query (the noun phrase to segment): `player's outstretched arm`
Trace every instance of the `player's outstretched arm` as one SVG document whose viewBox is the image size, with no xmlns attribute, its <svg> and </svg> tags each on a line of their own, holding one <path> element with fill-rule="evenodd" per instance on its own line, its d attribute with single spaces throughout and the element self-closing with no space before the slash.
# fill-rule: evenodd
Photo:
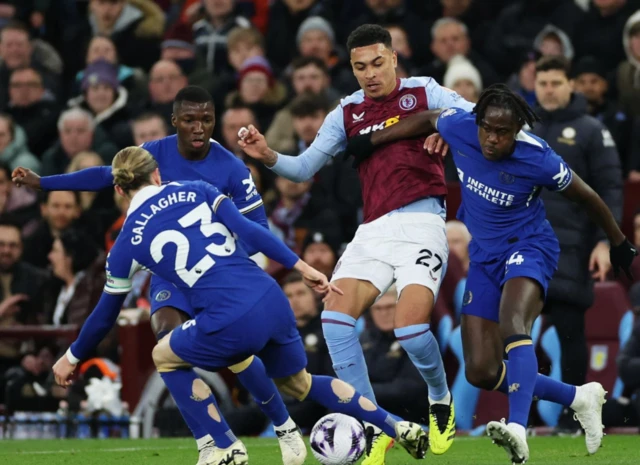
<svg viewBox="0 0 640 465">
<path fill-rule="evenodd" d="M 103 291 L 101 298 L 93 311 L 86 320 L 78 337 L 72 344 L 68 350 L 58 361 L 53 368 L 56 383 L 62 386 L 67 386 L 71 383 L 69 379 L 79 361 L 86 359 L 114 326 L 126 297 L 127 293 L 119 294 L 111 294 Z"/>
<path fill-rule="evenodd" d="M 113 179 L 110 166 L 100 166 L 87 168 L 73 173 L 41 177 L 29 169 L 21 167 L 16 168 L 12 174 L 12 180 L 18 186 L 24 186 L 36 189 L 41 189 L 51 191 L 61 190 L 78 191 L 98 191 L 113 186 Z"/>
<path fill-rule="evenodd" d="M 436 122 L 442 110 L 441 109 L 424 111 L 413 115 L 394 124 L 384 129 L 353 137 L 348 140 L 346 151 L 347 155 L 353 155 L 355 159 L 354 166 L 358 165 L 372 154 L 376 146 L 387 144 L 402 139 L 408 139 L 427 135 L 436 131 Z"/>
<path fill-rule="evenodd" d="M 315 290 L 322 293 L 333 291 L 341 293 L 339 289 L 329 283 L 326 276 L 307 264 L 295 254 L 279 239 L 270 232 L 253 222 L 245 218 L 228 198 L 221 195 L 214 203 L 214 210 L 228 228 L 237 235 L 240 240 L 290 269 L 295 269 L 303 275 L 307 284 Z"/>
<path fill-rule="evenodd" d="M 271 169 L 279 175 L 296 182 L 303 182 L 309 179 L 321 168 L 328 162 L 331 157 L 313 145 L 298 156 L 292 156 L 280 154 L 268 147 L 265 137 L 252 125 L 247 128 L 241 128 L 238 134 L 239 139 L 238 143 L 247 155 L 261 162 Z"/>
<path fill-rule="evenodd" d="M 572 171 L 572 180 L 568 187 L 561 192 L 564 196 L 582 206 L 593 221 L 601 227 L 607 236 L 611 245 L 610 250 L 610 254 L 611 262 L 615 275 L 618 276 L 621 268 L 630 279 L 631 277 L 630 267 L 635 257 L 638 253 L 634 246 L 629 242 L 620 229 L 612 213 L 605 203 L 596 192 L 579 177 L 576 173 Z"/>
</svg>

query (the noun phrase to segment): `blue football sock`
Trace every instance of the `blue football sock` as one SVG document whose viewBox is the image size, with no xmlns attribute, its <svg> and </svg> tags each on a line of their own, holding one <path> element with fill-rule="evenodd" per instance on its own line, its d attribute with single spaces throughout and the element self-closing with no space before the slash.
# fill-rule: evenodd
<svg viewBox="0 0 640 465">
<path fill-rule="evenodd" d="M 538 399 L 553 402 L 568 407 L 571 405 L 575 397 L 576 387 L 551 378 L 547 376 L 537 373 L 533 396 Z M 497 379 L 501 381 L 499 386 L 494 389 L 504 393 L 508 393 L 508 387 L 507 376 L 502 376 L 505 369 L 508 373 L 509 367 L 509 361 L 504 360 Z"/>
<path fill-rule="evenodd" d="M 420 373 L 428 386 L 429 398 L 434 401 L 439 401 L 446 397 L 449 390 L 447 385 L 446 376 L 438 344 L 430 329 L 430 324 L 419 324 L 395 329 L 394 332 L 396 337 L 401 345 L 407 353 L 409 357 Z"/>
<path fill-rule="evenodd" d="M 338 378 L 348 383 L 369 400 L 376 403 L 374 392 L 369 379 L 368 372 L 362 348 L 355 331 L 356 320 L 348 315 L 337 312 L 324 310 L 322 314 L 322 323 L 324 335 L 332 361 L 334 370 Z"/>
<path fill-rule="evenodd" d="M 370 402 L 364 397 L 361 402 L 362 395 L 349 386 L 333 377 L 312 375 L 312 382 L 310 390 L 307 397 L 333 411 L 351 416 L 364 422 L 370 423 L 380 428 L 384 433 L 393 438 L 396 438 L 395 427 L 396 421 L 389 413 Z"/>
<path fill-rule="evenodd" d="M 526 428 L 527 426 L 538 370 L 537 360 L 531 338 L 527 335 L 514 335 L 505 339 L 505 350 L 509 357 L 510 364 L 506 376 L 508 383 L 509 409 L 509 423 L 516 423 Z"/>
<path fill-rule="evenodd" d="M 238 379 L 254 398 L 257 405 L 276 427 L 283 425 L 289 419 L 289 414 L 279 393 L 274 383 L 268 376 L 262 361 L 258 357 L 254 357 L 251 363 L 248 367 L 236 374 Z"/>
<path fill-rule="evenodd" d="M 193 369 L 161 372 L 161 376 L 182 414 L 186 413 L 196 420 L 215 441 L 217 447 L 226 448 L 237 440 L 235 436 L 222 416 L 213 395 L 209 389 L 200 389 L 197 384 L 202 383 L 202 387 L 207 386 L 196 374 Z M 213 418 L 219 417 L 219 421 Z M 203 392 L 193 392 L 199 390 Z"/>
</svg>

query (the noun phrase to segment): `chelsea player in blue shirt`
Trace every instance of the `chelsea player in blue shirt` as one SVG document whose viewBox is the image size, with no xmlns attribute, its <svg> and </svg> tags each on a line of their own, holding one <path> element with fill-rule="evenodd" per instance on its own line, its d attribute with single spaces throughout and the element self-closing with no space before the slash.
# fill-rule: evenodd
<svg viewBox="0 0 640 465">
<path fill-rule="evenodd" d="M 188 86 L 178 92 L 174 101 L 172 122 L 178 134 L 155 141 L 144 143 L 143 147 L 154 157 L 167 180 L 203 180 L 213 185 L 231 198 L 237 207 L 246 217 L 267 228 L 267 221 L 261 198 L 244 163 L 211 138 L 215 124 L 213 103 L 210 94 L 200 87 Z M 257 403 L 274 424 L 282 451 L 284 465 L 301 465 L 303 461 L 304 443 L 297 427 L 290 418 L 285 406 L 273 383 L 264 383 L 267 379 L 263 365 L 256 357 L 252 364 L 230 367 L 238 376 L 243 385 L 252 393 Z M 157 276 L 153 276 L 151 282 L 151 325 L 158 340 L 188 319 L 193 316 L 193 311 L 184 295 L 170 283 Z M 41 178 L 36 174 L 24 168 L 17 168 L 13 174 L 14 182 L 34 188 L 53 190 L 95 191 L 113 187 L 114 180 L 111 166 L 89 168 L 73 173 Z M 197 441 L 200 454 L 198 465 L 202 465 L 213 445 L 207 431 L 189 416 L 185 414 L 185 420 Z M 247 251 L 250 255 L 256 252 L 248 246 Z"/>
<path fill-rule="evenodd" d="M 424 458 L 428 444 L 427 435 L 418 424 L 397 420 L 341 380 L 325 376 L 312 376 L 306 372 L 306 355 L 288 299 L 275 281 L 252 261 L 243 248 L 237 245 L 234 234 L 246 243 L 289 268 L 294 268 L 302 274 L 307 284 L 321 293 L 342 292 L 327 281 L 327 277 L 304 262 L 267 230 L 243 217 L 228 197 L 209 184 L 199 181 L 162 185 L 158 165 L 152 156 L 142 148 L 131 147 L 118 152 L 112 164 L 117 192 L 131 201 L 122 230 L 107 259 L 107 280 L 101 300 L 84 325 L 78 338 L 54 368 L 56 382 L 68 386 L 68 377 L 75 367 L 68 362 L 85 358 L 116 322 L 121 306 L 132 285 L 132 276 L 140 269 L 145 268 L 176 286 L 195 310 L 195 316 L 163 338 L 153 350 L 154 364 L 174 398 L 187 399 L 181 406 L 191 416 L 214 431 L 215 449 L 205 463 L 215 465 L 246 464 L 248 459 L 245 447 L 233 434 L 221 416 L 211 392 L 188 367 L 194 366 L 213 371 L 235 364 L 251 363 L 251 356 L 258 355 L 263 359 L 268 373 L 282 392 L 302 400 L 309 398 L 331 409 L 374 424 L 404 447 L 414 458 Z"/>
<path fill-rule="evenodd" d="M 495 85 L 485 89 L 472 113 L 456 108 L 428 111 L 408 118 L 387 129 L 351 140 L 347 150 L 360 157 L 367 157 L 375 146 L 398 139 L 420 135 L 437 130 L 450 147 L 461 183 L 462 203 L 457 215 L 467 226 L 472 236 L 469 251 L 471 260 L 463 305 L 461 325 L 467 380 L 476 387 L 508 393 L 510 410 L 508 423 L 489 422 L 487 432 L 499 446 L 504 447 L 513 463 L 523 463 L 530 457 L 526 437 L 526 426 L 533 397 L 558 403 L 573 409 L 584 430 L 587 449 L 590 454 L 596 453 L 602 441 L 602 405 L 605 401 L 605 391 L 599 383 L 589 383 L 581 387 L 570 386 L 537 373 L 537 361 L 530 334 L 532 325 L 542 309 L 549 281 L 556 269 L 559 253 L 558 241 L 548 221 L 539 194 L 543 187 L 556 191 L 579 204 L 606 233 L 611 244 L 610 257 L 616 276 L 622 268 L 629 276 L 629 268 L 637 252 L 620 230 L 606 204 L 543 140 L 522 130 L 525 124 L 532 127 L 538 119 L 523 99 L 503 85 Z M 509 360 L 502 360 L 506 351 Z"/>
</svg>

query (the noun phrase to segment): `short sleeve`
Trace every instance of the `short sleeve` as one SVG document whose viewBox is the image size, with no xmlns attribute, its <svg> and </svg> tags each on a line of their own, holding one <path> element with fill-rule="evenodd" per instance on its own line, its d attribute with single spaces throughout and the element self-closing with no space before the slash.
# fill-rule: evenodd
<svg viewBox="0 0 640 465">
<path fill-rule="evenodd" d="M 258 191 L 249 169 L 239 160 L 234 159 L 229 175 L 228 181 L 229 195 L 240 212 L 245 214 L 263 205 L 263 201 Z"/>
<path fill-rule="evenodd" d="M 538 184 L 547 188 L 552 191 L 560 192 L 566 189 L 572 182 L 572 171 L 568 164 L 554 151 L 549 147 L 544 154 L 542 162 L 540 164 L 539 176 L 537 180 Z"/>
<path fill-rule="evenodd" d="M 429 109 L 450 108 L 460 108 L 468 112 L 471 112 L 475 106 L 475 104 L 467 101 L 456 92 L 440 85 L 432 78 L 428 78 L 425 88 L 427 96 L 427 101 Z"/>
<path fill-rule="evenodd" d="M 107 258 L 106 265 L 106 282 L 104 288 L 104 292 L 116 295 L 129 293 L 132 288 L 132 276 L 143 267 L 135 260 L 134 255 L 133 247 L 128 236 L 121 233 L 118 237 Z"/>
<path fill-rule="evenodd" d="M 339 105 L 327 115 L 315 138 L 311 146 L 317 150 L 327 155 L 332 157 L 345 150 L 347 143 L 347 137 L 344 125 L 343 105 Z"/>
<path fill-rule="evenodd" d="M 463 139 L 467 132 L 466 128 L 471 122 L 475 127 L 475 119 L 471 114 L 459 108 L 448 108 L 441 112 L 436 121 L 436 129 L 449 144 L 455 142 L 456 140 Z"/>
</svg>

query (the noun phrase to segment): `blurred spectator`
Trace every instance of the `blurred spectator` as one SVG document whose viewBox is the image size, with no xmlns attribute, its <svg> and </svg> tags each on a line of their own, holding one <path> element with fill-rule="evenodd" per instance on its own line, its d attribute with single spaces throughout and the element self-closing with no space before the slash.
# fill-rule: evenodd
<svg viewBox="0 0 640 465">
<path fill-rule="evenodd" d="M 241 68 L 238 78 L 238 90 L 227 95 L 226 106 L 231 106 L 242 104 L 250 107 L 256 116 L 260 127 L 264 128 L 269 127 L 276 111 L 284 105 L 286 97 L 286 89 L 282 83 L 276 80 L 272 69 L 268 61 L 263 56 L 246 59 Z"/>
<path fill-rule="evenodd" d="M 62 232 L 70 228 L 75 221 L 79 218 L 81 213 L 80 198 L 79 192 L 63 191 L 44 191 L 42 197 L 40 206 L 42 219 L 37 229 L 30 237 L 26 239 L 23 258 L 26 262 L 41 268 L 46 268 L 49 262 L 47 257 L 52 248 L 53 244 L 55 238 L 60 236 Z"/>
<path fill-rule="evenodd" d="M 34 231 L 37 226 L 39 214 L 36 192 L 26 187 L 19 188 L 13 185 L 11 178 L 12 171 L 6 163 L 0 162 L 0 214 L 4 217 L 10 217 L 12 222 L 20 227 L 24 238 L 28 236 Z"/>
<path fill-rule="evenodd" d="M 240 15 L 235 10 L 236 0 L 203 0 L 205 17 L 194 24 L 193 31 L 199 68 L 205 69 L 210 73 L 220 73 L 228 69 L 227 54 L 227 36 L 232 29 L 236 27 L 250 28 L 251 24 L 248 19 Z"/>
<path fill-rule="evenodd" d="M 309 229 L 320 228 L 335 231 L 340 231 L 340 224 L 334 209 L 321 199 L 314 198 L 310 192 L 314 180 L 298 183 L 279 176 L 275 180 L 275 187 L 277 195 L 276 201 L 271 205 L 269 218 L 272 229 L 289 247 L 295 250 L 299 250 L 299 246 Z"/>
<path fill-rule="evenodd" d="M 376 368 L 369 371 L 369 376 L 377 403 L 392 414 L 401 415 L 409 421 L 425 422 L 428 415 L 428 406 L 427 395 L 422 378 L 397 340 L 394 333 L 395 324 L 394 320 L 396 305 L 398 297 L 396 288 L 393 284 L 376 302 L 370 309 L 370 316 L 373 324 L 364 331 L 360 338 L 367 366 Z"/>
<path fill-rule="evenodd" d="M 436 58 L 418 72 L 420 75 L 433 77 L 437 82 L 442 83 L 449 62 L 455 55 L 461 55 L 467 58 L 480 74 L 485 87 L 500 81 L 500 79 L 496 72 L 488 62 L 479 54 L 471 48 L 471 43 L 466 25 L 458 20 L 451 18 L 443 18 L 436 21 L 431 28 L 431 50 Z"/>
<path fill-rule="evenodd" d="M 330 279 L 333 273 L 336 264 L 338 260 L 338 253 L 341 245 L 340 238 L 334 231 L 329 230 L 325 232 L 321 229 L 309 231 L 302 245 L 301 254 L 301 258 L 306 262 L 324 274 Z"/>
<path fill-rule="evenodd" d="M 471 240 L 471 236 L 466 226 L 461 222 L 457 220 L 451 220 L 446 222 L 446 233 L 448 245 L 450 252 L 457 257 L 462 266 L 465 276 L 468 272 L 470 261 L 468 246 Z"/>
<path fill-rule="evenodd" d="M 573 46 L 569 37 L 564 31 L 553 25 L 547 25 L 538 33 L 534 40 L 533 47 L 543 56 L 562 56 L 569 61 L 573 60 L 574 54 Z"/>
<path fill-rule="evenodd" d="M 323 18 L 318 16 L 313 16 L 308 18 L 301 24 L 297 34 L 296 39 L 300 56 L 321 58 L 326 65 L 331 78 L 332 86 L 343 94 L 349 94 L 358 89 L 358 84 L 350 68 L 349 61 L 346 55 L 342 49 L 336 46 L 334 30 L 329 22 Z"/>
<path fill-rule="evenodd" d="M 160 114 L 148 112 L 150 113 L 144 113 L 135 118 L 131 123 L 131 128 L 134 140 L 134 145 L 139 146 L 146 142 L 157 140 L 168 136 L 168 130 L 166 122 Z"/>
<path fill-rule="evenodd" d="M 613 70 L 619 63 L 625 59 L 625 50 L 620 39 L 623 35 L 623 31 L 627 20 L 638 6 L 636 0 L 592 0 L 589 10 L 580 21 L 572 38 L 578 58 L 588 55 L 595 56 L 608 70 Z"/>
<path fill-rule="evenodd" d="M 408 68 L 408 74 L 411 75 L 416 74 L 415 65 L 412 60 L 413 52 L 407 33 L 400 25 L 389 25 L 384 28 L 390 33 L 392 40 L 392 48 L 397 54 L 399 58 L 404 59 L 405 64 Z"/>
<path fill-rule="evenodd" d="M 638 210 L 635 214 L 633 220 L 633 227 L 634 235 L 633 233 L 634 240 L 634 244 L 636 247 L 640 247 L 640 210 Z M 640 278 L 640 275 L 639 277 L 636 278 Z"/>
<path fill-rule="evenodd" d="M 607 97 L 609 86 L 605 69 L 595 58 L 587 56 L 580 59 L 572 68 L 572 73 L 575 91 L 584 95 L 588 104 L 588 113 L 599 120 L 609 129 L 616 144 L 621 160 L 624 176 L 629 172 L 631 156 L 632 120 L 623 112 L 618 104 Z"/>
<path fill-rule="evenodd" d="M 200 73 L 190 76 L 190 83 L 198 85 L 207 88 L 211 88 L 215 106 L 216 115 L 216 119 L 220 119 L 225 109 L 227 96 L 238 88 L 238 77 L 243 63 L 252 58 L 265 58 L 264 40 L 262 34 L 257 30 L 253 28 L 247 28 L 237 27 L 229 32 L 227 40 L 228 55 L 228 67 L 214 77 L 209 73 Z"/>
<path fill-rule="evenodd" d="M 483 83 L 482 78 L 478 70 L 468 59 L 461 55 L 456 55 L 449 62 L 443 80 L 443 85 L 455 91 L 468 101 L 475 103 L 483 89 Z"/>
<path fill-rule="evenodd" d="M 619 101 L 625 113 L 633 117 L 640 117 L 640 9 L 629 18 L 624 28 L 623 37 L 624 50 L 626 54 L 626 60 L 621 62 L 617 69 L 617 86 Z"/>
<path fill-rule="evenodd" d="M 105 255 L 101 253 L 95 243 L 82 231 L 73 228 L 69 228 L 56 237 L 47 258 L 50 263 L 53 277 L 46 290 L 45 305 L 45 323 L 54 325 L 71 324 L 82 325 L 94 308 L 100 298 L 106 280 L 104 271 L 105 261 Z M 117 360 L 117 328 L 114 328 L 106 338 L 98 345 L 96 352 L 98 356 L 105 356 L 113 360 Z"/>
<path fill-rule="evenodd" d="M 513 58 L 522 55 L 532 48 L 535 37 L 549 24 L 556 26 L 570 37 L 574 37 L 574 31 L 577 24 L 585 14 L 572 0 L 516 0 L 502 9 L 496 20 L 492 23 L 484 42 L 483 54 L 501 74 L 508 75 L 517 71 L 516 67 L 518 63 Z M 594 28 L 582 33 L 595 37 L 599 36 L 593 32 L 598 28 Z"/>
<path fill-rule="evenodd" d="M 9 98 L 8 91 L 11 72 L 19 68 L 32 67 L 38 70 L 43 78 L 44 87 L 54 95 L 59 89 L 60 80 L 63 64 L 59 54 L 48 44 L 40 39 L 31 40 L 28 29 L 20 22 L 10 22 L 0 32 L 0 56 L 2 60 L 0 64 L 0 110 L 6 109 Z"/>
<path fill-rule="evenodd" d="M 107 134 L 100 128 L 96 127 L 94 117 L 87 111 L 80 108 L 73 108 L 63 112 L 59 117 L 57 125 L 60 139 L 42 157 L 42 176 L 53 175 L 63 173 L 75 155 L 84 151 L 96 151 L 106 163 L 110 164 L 118 149 L 108 138 Z"/>
<path fill-rule="evenodd" d="M 358 225 L 358 210 L 362 205 L 359 179 L 356 171 L 340 157 L 330 157 L 326 164 L 315 174 L 313 184 L 310 193 L 315 202 L 319 204 L 332 205 L 334 214 L 339 218 L 341 227 L 332 231 L 340 238 L 345 237 L 352 237 Z M 298 96 L 292 101 L 289 107 L 292 117 L 296 146 L 290 153 L 299 154 L 305 151 L 315 139 L 328 113 L 329 103 L 323 96 L 306 93 Z"/>
<path fill-rule="evenodd" d="M 76 95 L 81 93 L 86 69 L 96 62 L 103 61 L 110 63 L 116 67 L 119 85 L 126 89 L 130 99 L 134 101 L 143 97 L 145 93 L 146 77 L 144 73 L 140 69 L 124 65 L 119 63 L 116 47 L 111 38 L 104 36 L 94 36 L 89 42 L 87 50 L 84 70 L 78 72 L 76 76 L 76 85 L 73 94 Z"/>
<path fill-rule="evenodd" d="M 301 24 L 307 17 L 319 15 L 323 16 L 325 9 L 322 1 L 316 0 L 277 0 L 269 7 L 269 14 L 268 27 L 266 35 L 266 54 L 269 60 L 278 71 L 284 70 L 297 54 L 297 44 L 296 37 Z"/>
<path fill-rule="evenodd" d="M 66 172 L 70 173 L 97 166 L 103 166 L 104 162 L 98 154 L 94 152 L 87 151 L 85 152 L 81 152 L 76 155 L 67 168 Z M 80 206 L 83 211 L 90 209 L 93 202 L 99 192 L 80 192 Z"/>
<path fill-rule="evenodd" d="M 594 303 L 593 278 L 603 281 L 612 266 L 609 260 L 609 247 L 605 233 L 593 223 L 585 212 L 577 209 L 569 199 L 544 189 L 540 195 L 544 201 L 547 217 L 558 238 L 561 250 L 557 270 L 550 283 L 543 311 L 556 328 L 560 340 L 561 352 L 562 380 L 569 384 L 579 386 L 585 383 L 588 363 L 588 355 L 585 334 L 585 311 Z M 580 177 L 594 189 L 609 207 L 617 221 L 621 221 L 623 204 L 622 189 L 622 176 L 619 157 L 612 136 L 601 122 L 587 114 L 586 99 L 581 94 L 573 93 L 569 77 L 569 62 L 562 57 L 541 57 L 536 66 L 536 94 L 540 107 L 536 110 L 542 120 L 531 130 L 535 134 L 544 138 L 552 149 L 562 157 Z M 569 408 L 565 408 L 558 422 L 557 431 L 572 433 L 579 431 L 580 427 Z"/>
<path fill-rule="evenodd" d="M 382 25 L 395 24 L 400 26 L 406 31 L 414 57 L 415 63 L 423 63 L 432 58 L 429 49 L 430 37 L 425 32 L 428 28 L 428 24 L 420 18 L 408 8 L 406 0 L 365 0 L 365 12 L 357 17 L 352 18 L 339 29 L 338 34 L 341 43 L 346 43 L 349 33 L 361 25 L 367 23 Z M 346 53 L 351 53 L 348 49 Z"/>
<path fill-rule="evenodd" d="M 282 285 L 282 289 L 287 296 L 295 317 L 298 330 L 302 339 L 307 357 L 307 369 L 309 373 L 316 375 L 334 375 L 331 363 L 322 332 L 322 324 L 320 318 L 320 310 L 313 291 L 305 285 L 300 274 L 294 271 L 286 276 Z M 258 407 L 253 404 L 223 413 L 230 426 L 236 434 L 248 435 L 261 433 L 267 424 L 267 419 Z M 285 404 L 289 413 L 296 424 L 305 430 L 311 429 L 318 420 L 327 413 L 326 409 L 317 403 L 307 400 L 301 402 L 284 395 Z"/>
<path fill-rule="evenodd" d="M 56 140 L 56 124 L 60 111 L 60 107 L 52 93 L 44 88 L 42 76 L 35 68 L 26 67 L 16 69 L 11 73 L 9 85 L 9 103 L 7 111 L 13 118 L 16 123 L 24 129 L 30 151 L 40 158 L 43 154 Z"/>
<path fill-rule="evenodd" d="M 515 73 L 508 79 L 507 84 L 511 90 L 517 93 L 524 98 L 527 103 L 531 106 L 535 106 L 536 104 L 535 86 L 536 62 L 541 55 L 539 52 L 533 50 L 524 53 L 520 60 L 517 73 Z"/>
<path fill-rule="evenodd" d="M 85 69 L 82 84 L 82 94 L 72 99 L 68 103 L 71 108 L 78 107 L 89 111 L 93 114 L 95 124 L 107 133 L 113 143 L 120 149 L 131 145 L 133 141 L 128 122 L 130 115 L 128 104 L 129 98 L 128 91 L 119 83 L 117 66 L 103 60 L 99 60 L 92 63 Z"/>
<path fill-rule="evenodd" d="M 167 60 L 174 61 L 181 69 L 185 75 L 189 75 L 195 71 L 196 67 L 196 48 L 193 42 L 193 33 L 190 26 L 181 24 L 177 24 L 168 30 L 161 45 L 161 60 Z"/>
<path fill-rule="evenodd" d="M 151 0 L 89 0 L 89 14 L 88 21 L 90 29 L 89 36 L 103 35 L 111 38 L 116 47 L 121 63 L 131 67 L 140 67 L 147 72 L 158 59 L 160 54 L 160 44 L 165 25 L 165 18 L 161 9 Z"/>
<path fill-rule="evenodd" d="M 291 64 L 291 82 L 295 97 L 305 93 L 311 93 L 323 96 L 330 102 L 330 107 L 335 107 L 339 101 L 339 93 L 331 85 L 331 81 L 326 65 L 321 59 L 314 57 L 297 57 Z M 290 102 L 286 107 L 276 113 L 272 123 L 265 135 L 268 145 L 280 153 L 290 153 L 296 151 L 295 134 L 292 119 Z"/>
<path fill-rule="evenodd" d="M 25 131 L 19 126 L 15 124 L 12 117 L 7 114 L 0 114 L 0 161 L 9 165 L 12 170 L 20 166 L 31 169 L 35 171 L 39 171 L 41 166 L 40 162 L 29 150 Z"/>
<path fill-rule="evenodd" d="M 439 0 L 441 8 L 430 15 L 423 16 L 424 19 L 429 20 L 434 17 L 455 18 L 464 23 L 469 28 L 469 35 L 472 40 L 472 43 L 481 45 L 489 31 L 491 27 L 491 23 L 498 15 L 500 11 L 509 0 L 493 0 L 489 2 L 478 0 Z M 419 3 L 430 3 L 416 0 L 412 4 L 412 9 L 415 9 Z"/>
<path fill-rule="evenodd" d="M 173 101 L 179 90 L 187 86 L 188 82 L 187 78 L 177 64 L 170 60 L 161 60 L 153 65 L 149 74 L 149 98 L 139 110 L 142 112 L 153 112 L 162 115 L 168 128 L 172 128 L 171 123 L 171 117 L 173 110 Z"/>
<path fill-rule="evenodd" d="M 20 228 L 15 224 L 5 220 L 0 220 L 0 327 L 6 327 L 21 324 L 34 324 L 41 319 L 43 308 L 43 290 L 48 277 L 46 272 L 22 261 L 23 245 Z M 20 350 L 21 342 L 4 337 L 0 342 L 0 379 L 6 369 L 20 362 Z"/>
</svg>

